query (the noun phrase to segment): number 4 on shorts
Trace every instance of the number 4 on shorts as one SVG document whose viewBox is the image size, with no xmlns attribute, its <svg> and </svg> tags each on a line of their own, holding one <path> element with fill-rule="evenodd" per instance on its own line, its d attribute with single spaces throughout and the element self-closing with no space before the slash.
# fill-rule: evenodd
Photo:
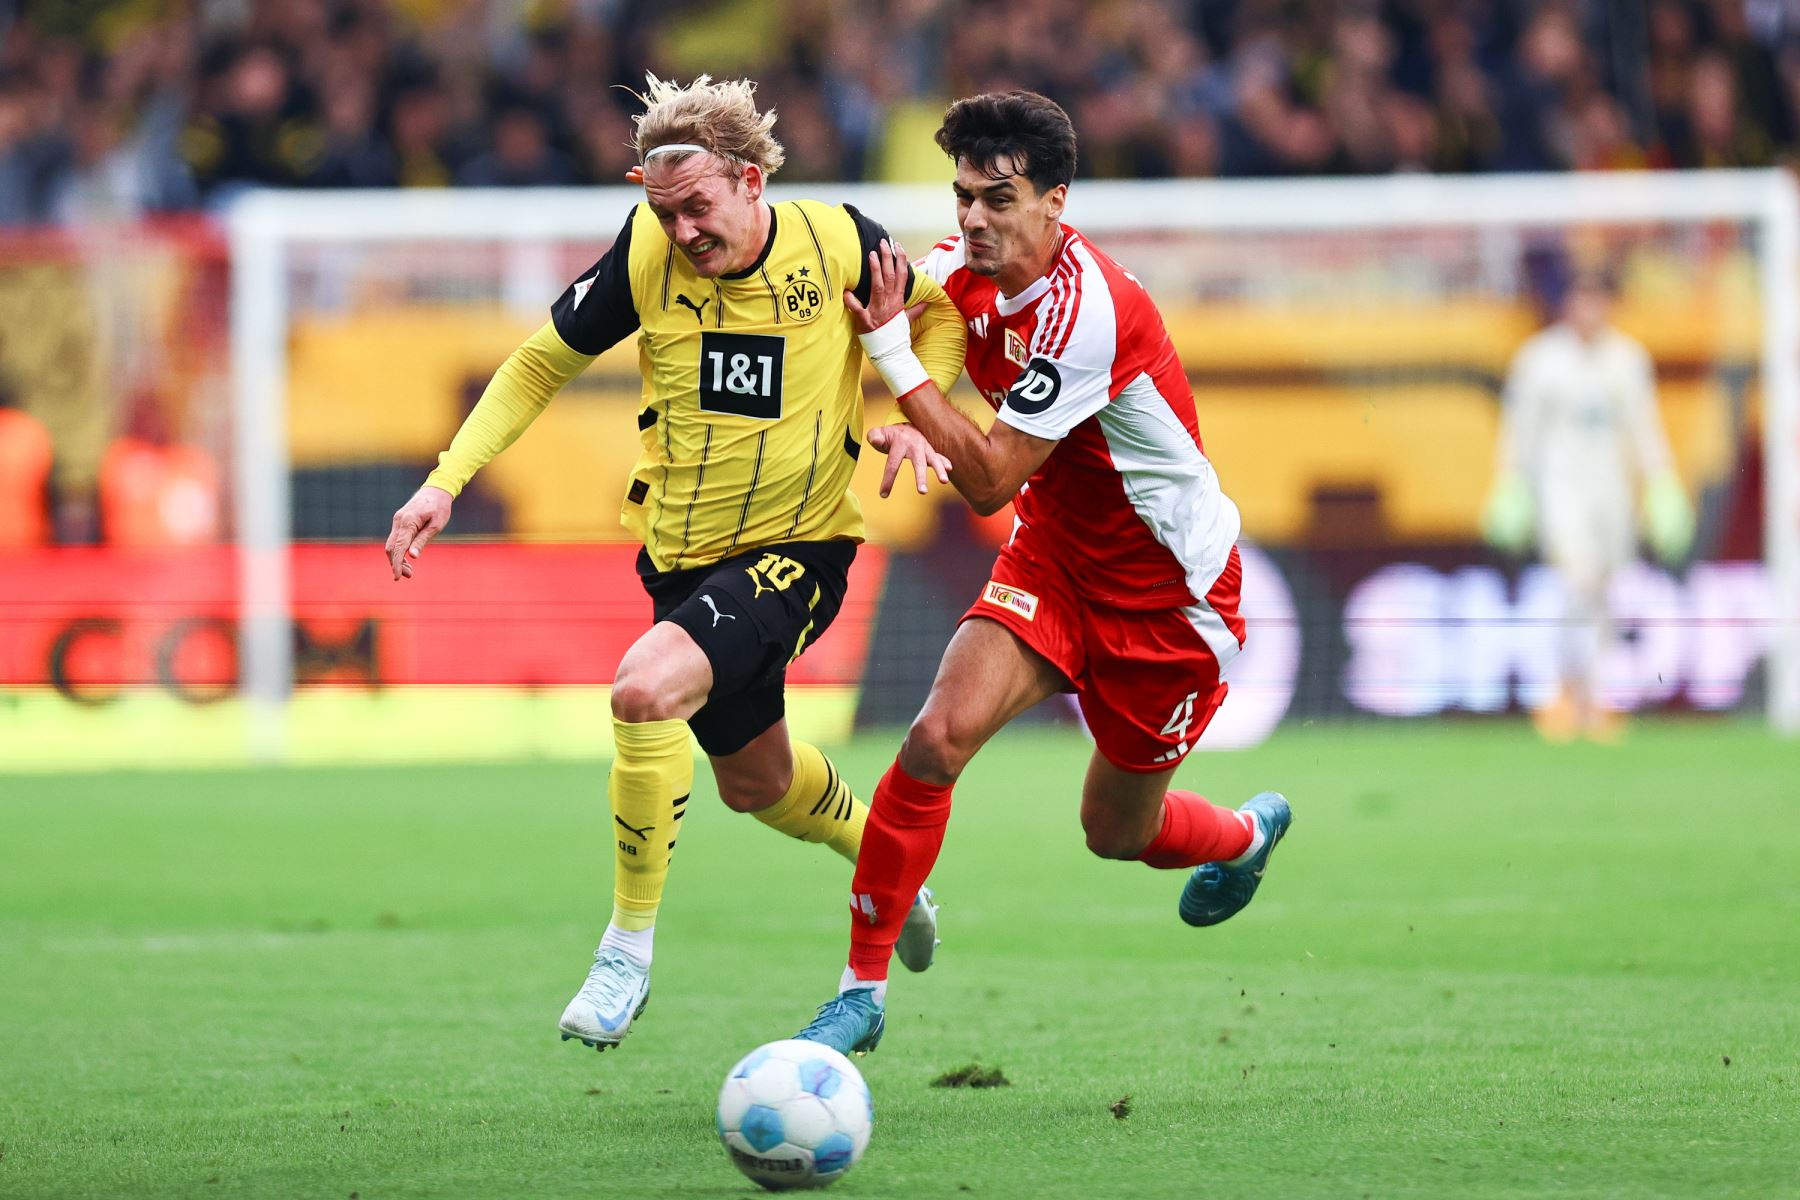
<svg viewBox="0 0 1800 1200">
<path fill-rule="evenodd" d="M 1177 705 L 1160 732 L 1163 736 L 1177 739 L 1177 744 L 1174 749 L 1158 757 L 1155 761 L 1161 762 L 1177 760 L 1191 749 L 1187 740 L 1187 732 L 1194 718 L 1194 704 L 1197 697 L 1197 692 L 1190 692 Z"/>
</svg>

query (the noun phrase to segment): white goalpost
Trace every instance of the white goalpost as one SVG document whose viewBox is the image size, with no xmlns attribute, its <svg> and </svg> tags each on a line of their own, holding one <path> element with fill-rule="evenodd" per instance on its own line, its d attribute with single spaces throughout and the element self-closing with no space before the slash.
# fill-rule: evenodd
<svg viewBox="0 0 1800 1200">
<path fill-rule="evenodd" d="M 1757 297 L 1754 365 L 1762 403 L 1764 482 L 1764 562 L 1775 601 L 1766 662 L 1768 719 L 1782 734 L 1800 734 L 1800 191 L 1786 171 L 1769 170 L 1270 181 L 1079 182 L 1071 191 L 1068 220 L 1102 239 L 1127 236 L 1154 267 L 1158 240 L 1167 241 L 1171 260 L 1201 262 L 1194 238 L 1227 247 L 1236 238 L 1267 247 L 1288 238 L 1327 238 L 1340 247 L 1379 237 L 1387 254 L 1405 257 L 1407 236 L 1466 232 L 1458 246 L 1472 277 L 1511 270 L 1523 238 L 1542 230 L 1629 231 L 1642 226 L 1695 227 L 1727 222 L 1741 229 Z M 284 709 L 295 673 L 287 549 L 292 539 L 288 431 L 290 335 L 297 318 L 293 277 L 299 263 L 352 263 L 373 246 L 495 246 L 492 295 L 504 309 L 539 320 L 572 275 L 552 246 L 586 245 L 590 260 L 608 243 L 641 189 L 623 188 L 246 194 L 227 213 L 232 273 L 233 487 L 242 605 L 239 658 L 252 752 L 265 758 L 282 755 Z M 954 227 L 953 199 L 944 185 L 795 185 L 771 188 L 771 199 L 806 197 L 853 204 L 881 220 L 916 252 Z M 1256 267 L 1247 260 L 1234 265 L 1240 288 Z M 1162 275 L 1137 268 L 1156 295 Z M 1207 282 L 1195 273 L 1191 294 L 1204 295 Z"/>
</svg>

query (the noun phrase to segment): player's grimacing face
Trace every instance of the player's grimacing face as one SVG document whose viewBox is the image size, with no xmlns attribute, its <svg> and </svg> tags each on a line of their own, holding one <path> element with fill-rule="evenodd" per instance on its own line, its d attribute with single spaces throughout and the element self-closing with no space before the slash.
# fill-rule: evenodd
<svg viewBox="0 0 1800 1200">
<path fill-rule="evenodd" d="M 1012 172 L 1012 161 L 1003 155 L 990 171 L 984 171 L 964 158 L 958 160 L 955 187 L 958 223 L 963 234 L 966 264 L 973 273 L 996 277 L 1009 266 L 1034 261 L 1057 236 L 1066 189 L 1059 185 L 1040 195 L 1030 179 Z"/>
<path fill-rule="evenodd" d="M 644 185 L 648 204 L 667 235 L 702 278 L 711 278 L 749 265 L 761 250 L 761 244 L 752 245 L 757 231 L 756 213 L 762 190 L 760 169 L 753 164 L 744 167 L 741 179 L 721 174 L 718 160 L 710 155 L 695 153 L 674 161 L 654 159 L 644 168 Z"/>
</svg>

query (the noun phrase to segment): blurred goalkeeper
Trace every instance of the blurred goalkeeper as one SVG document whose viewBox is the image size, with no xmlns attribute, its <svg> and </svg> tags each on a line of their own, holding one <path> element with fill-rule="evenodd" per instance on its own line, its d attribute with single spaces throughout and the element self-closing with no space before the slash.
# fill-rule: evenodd
<svg viewBox="0 0 1800 1200">
<path fill-rule="evenodd" d="M 645 386 L 636 425 L 643 449 L 624 491 L 621 521 L 643 542 L 637 569 L 653 607 L 654 625 L 624 654 L 611 693 L 616 754 L 609 779 L 610 818 L 599 818 L 615 850 L 614 907 L 588 977 L 559 1020 L 563 1036 L 603 1049 L 620 1043 L 647 1002 L 656 916 L 693 779 L 689 730 L 708 756 L 724 803 L 794 838 L 825 844 L 855 863 L 868 813 L 819 749 L 790 738 L 784 718 L 784 668 L 822 634 L 838 611 L 864 523 L 849 484 L 864 438 L 858 322 L 884 324 L 904 302 L 925 305 L 904 387 L 933 378 L 946 389 L 961 371 L 965 337 L 954 305 L 936 281 L 908 274 L 904 297 L 871 314 L 870 254 L 887 242 L 884 230 L 852 207 L 764 200 L 765 183 L 784 161 L 771 113 L 758 113 L 750 81 L 671 83 L 651 77 L 635 137 L 644 192 L 606 254 L 553 303 L 550 320 L 503 364 L 423 487 L 395 516 L 386 548 L 395 580 L 411 576 L 424 546 L 449 520 L 453 499 L 476 471 L 519 436 L 553 396 L 606 349 L 636 332 Z M 930 892 L 919 889 L 896 952 L 910 969 L 925 970 L 936 943 Z M 912 461 L 919 489 L 943 463 L 914 431 L 902 431 L 897 450 Z"/>
<path fill-rule="evenodd" d="M 1608 276 L 1592 271 L 1579 274 L 1570 285 L 1561 320 L 1532 337 L 1515 355 L 1506 384 L 1496 486 L 1484 514 L 1484 535 L 1497 547 L 1520 554 L 1535 540 L 1564 585 L 1565 609 L 1558 631 L 1558 693 L 1533 716 L 1545 738 L 1562 742 L 1583 735 L 1610 741 L 1619 732 L 1619 718 L 1605 702 L 1598 670 L 1609 639 L 1608 588 L 1614 573 L 1634 558 L 1640 511 L 1645 538 L 1659 558 L 1672 565 L 1687 555 L 1694 529 L 1693 512 L 1673 464 L 1656 405 L 1653 363 L 1642 345 L 1609 324 L 1614 285 Z"/>
</svg>

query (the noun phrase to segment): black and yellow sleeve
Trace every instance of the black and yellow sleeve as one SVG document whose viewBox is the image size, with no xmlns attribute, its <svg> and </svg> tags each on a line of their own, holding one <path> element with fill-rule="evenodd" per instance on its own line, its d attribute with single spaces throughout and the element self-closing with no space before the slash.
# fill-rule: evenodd
<svg viewBox="0 0 1800 1200">
<path fill-rule="evenodd" d="M 551 321 L 565 345 L 580 353 L 596 356 L 639 329 L 640 322 L 632 291 L 629 267 L 633 227 L 636 216 L 635 206 L 611 247 L 592 268 L 571 285 L 551 307 Z"/>
<path fill-rule="evenodd" d="M 885 228 L 864 214 L 854 206 L 846 203 L 842 207 L 851 218 L 856 229 L 860 246 L 858 280 L 852 292 L 860 303 L 868 305 L 872 289 L 872 281 L 869 275 L 868 254 L 877 250 L 883 240 L 893 241 Z M 912 302 L 917 276 L 909 260 L 906 265 L 907 277 L 907 301 Z"/>
<path fill-rule="evenodd" d="M 912 336 L 915 352 L 933 381 L 942 393 L 948 393 L 963 370 L 967 333 L 955 304 L 936 281 L 917 271 L 907 262 L 906 304 L 926 303 L 926 311 L 913 323 Z M 868 271 L 868 255 L 890 236 L 883 226 L 848 203 L 843 207 L 854 223 L 859 241 L 861 267 L 853 294 L 866 306 L 873 286 Z"/>
</svg>

